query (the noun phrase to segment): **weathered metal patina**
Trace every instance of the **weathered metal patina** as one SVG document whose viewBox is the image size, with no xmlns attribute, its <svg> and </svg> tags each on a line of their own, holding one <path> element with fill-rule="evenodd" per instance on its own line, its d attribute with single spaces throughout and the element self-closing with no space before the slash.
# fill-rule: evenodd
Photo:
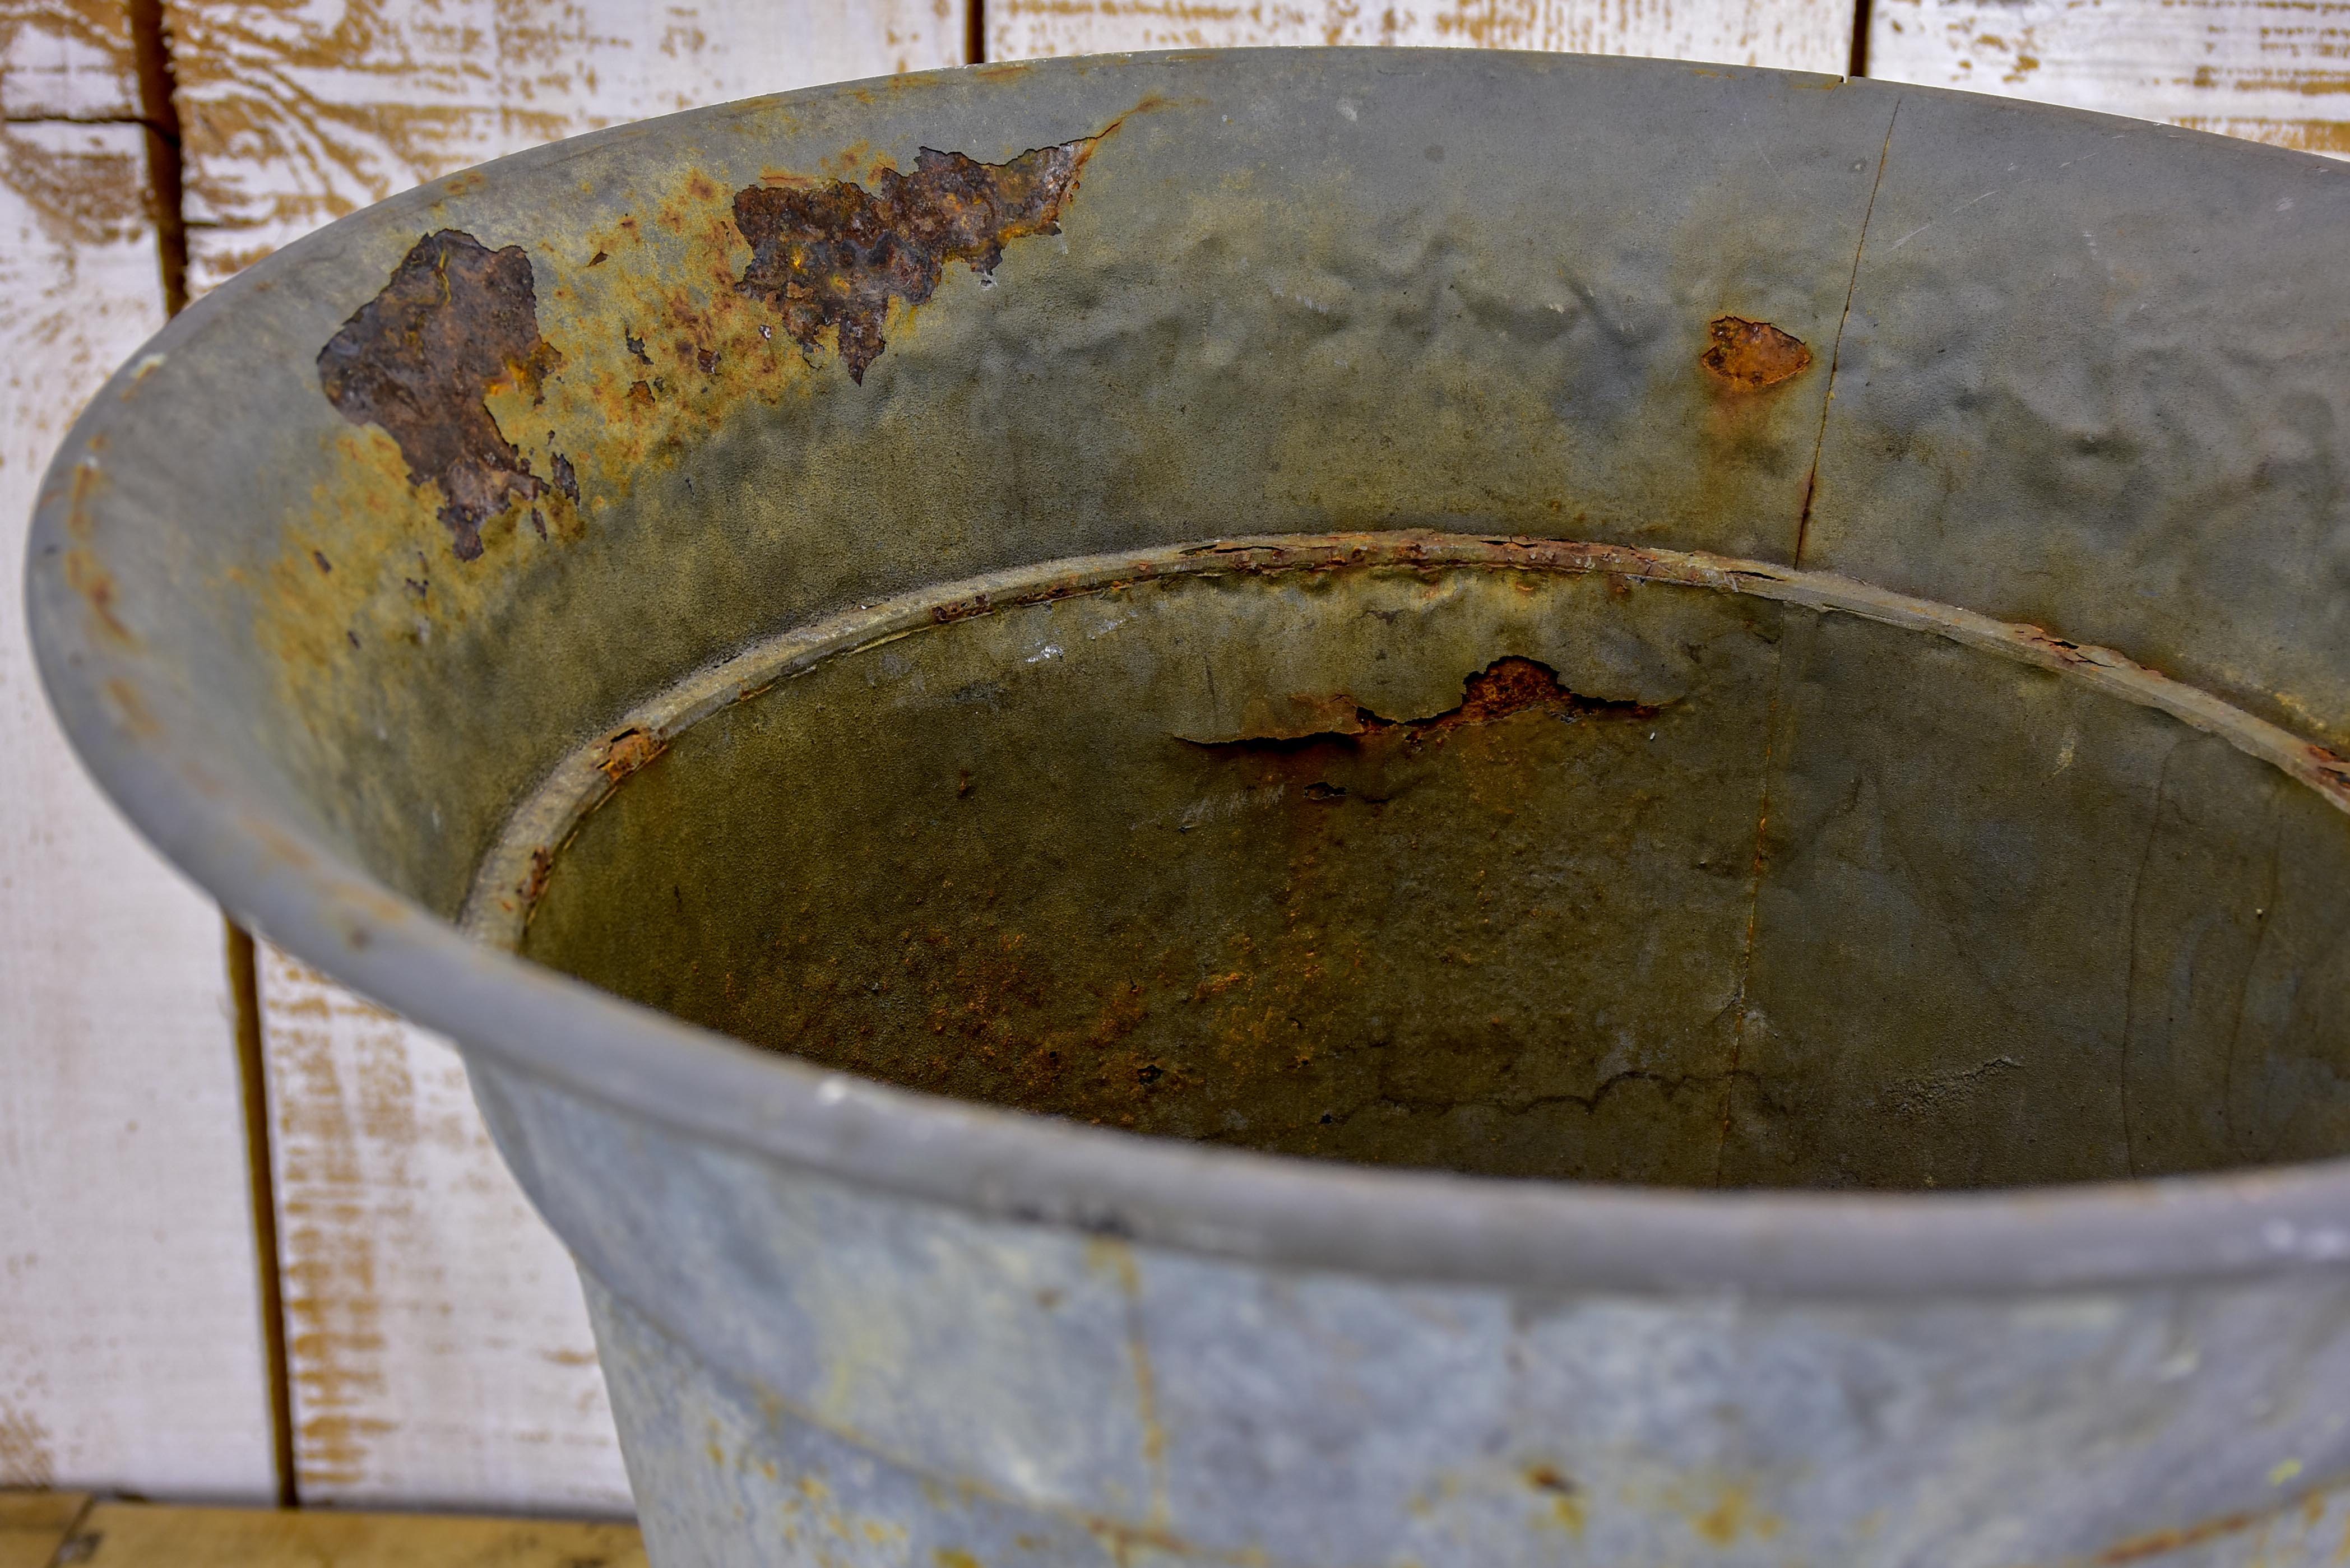
<svg viewBox="0 0 2350 1568">
<path fill-rule="evenodd" d="M 662 1563 L 1787 1564 L 2322 1563 L 2350 1533 L 2350 169 L 2162 128 L 1862 81 L 1578 57 L 1334 51 L 1061 61 L 827 88 L 619 129 L 449 179 L 328 228 L 213 294 L 123 370 L 60 453 L 33 535 L 30 608 L 51 692 L 94 771 L 163 849 L 276 940 L 463 1043 L 500 1147 L 581 1262 L 653 1554 Z"/>
</svg>

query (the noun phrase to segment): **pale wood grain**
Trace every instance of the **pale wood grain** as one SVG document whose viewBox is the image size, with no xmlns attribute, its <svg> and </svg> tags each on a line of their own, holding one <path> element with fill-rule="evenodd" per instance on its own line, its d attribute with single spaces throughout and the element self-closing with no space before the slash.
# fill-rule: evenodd
<svg viewBox="0 0 2350 1568">
<path fill-rule="evenodd" d="M 0 128 L 0 727 L 10 738 L 0 754 L 0 1484 L 89 1483 L 221 1498 L 267 1498 L 272 1490 L 267 1397 L 236 1064 L 225 997 L 219 914 L 140 842 L 95 791 L 54 724 L 33 670 L 20 602 L 26 526 L 47 462 L 79 406 L 162 320 L 156 243 L 144 209 L 143 132 L 132 124 L 13 120 Z M 92 73 L 111 34 L 81 7 L 64 15 L 67 66 L 29 98 L 51 107 L 120 107 L 120 71 Z M 15 105 L 19 64 L 61 57 L 25 44 L 28 27 L 15 13 L 1 81 Z"/>
<path fill-rule="evenodd" d="M 820 82 L 961 63 L 965 33 L 962 0 L 672 0 L 657 6 L 609 0 L 172 0 L 167 5 L 185 136 L 192 292 L 198 294 L 304 232 L 424 180 L 508 152 L 613 123 Z"/>
<path fill-rule="evenodd" d="M 490 1143 L 454 1050 L 265 944 L 261 980 L 300 1495 L 306 1502 L 397 1501 L 434 1506 L 625 1513 L 630 1501 L 578 1284 L 568 1256 L 530 1208 Z"/>
<path fill-rule="evenodd" d="M 1872 77 L 2029 99 L 2169 122 L 2317 152 L 2350 156 L 2350 0 L 1876 0 L 1868 47 Z"/>
<path fill-rule="evenodd" d="M 0 0 L 0 118 L 8 120 L 134 119 L 138 113 L 139 95 L 126 7 L 120 0 Z"/>
<path fill-rule="evenodd" d="M 73 1534 L 78 1568 L 645 1568 L 646 1555 L 635 1527 L 621 1524 L 414 1515 L 168 1508 L 101 1503 L 89 1511 Z"/>
<path fill-rule="evenodd" d="M 1848 63 L 1854 12 L 1850 0 L 1420 0 L 1388 5 L 1349 0 L 988 0 L 984 14 L 990 59 L 1128 50 L 1284 45 L 1398 45 L 1544 50 L 1662 57 L 1841 73 Z"/>
</svg>

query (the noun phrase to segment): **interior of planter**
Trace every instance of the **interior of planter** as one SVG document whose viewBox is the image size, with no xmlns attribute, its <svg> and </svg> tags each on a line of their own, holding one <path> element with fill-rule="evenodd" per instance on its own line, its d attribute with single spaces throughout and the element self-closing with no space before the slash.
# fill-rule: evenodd
<svg viewBox="0 0 2350 1568">
<path fill-rule="evenodd" d="M 1152 574 L 840 644 L 696 722 L 604 747 L 615 787 L 537 869 L 523 952 L 625 995 L 757 1044 L 913 1087 L 1124 1128 L 1294 1154 L 1502 1175 L 1659 1183 L 1929 1188 L 2140 1176 L 2344 1152 L 2350 1127 L 2340 1075 L 2350 976 L 2334 940 L 2350 909 L 2350 815 L 2228 739 L 2056 670 L 1860 616 L 1628 575 L 1375 558 L 1350 566 Z"/>
</svg>

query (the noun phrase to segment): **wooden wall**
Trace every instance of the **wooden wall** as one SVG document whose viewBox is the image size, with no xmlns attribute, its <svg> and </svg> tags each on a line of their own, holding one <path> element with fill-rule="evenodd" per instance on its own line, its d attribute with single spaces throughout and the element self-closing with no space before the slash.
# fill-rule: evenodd
<svg viewBox="0 0 2350 1568">
<path fill-rule="evenodd" d="M 125 11 L 105 0 L 61 5 L 0 0 L 0 1486 L 83 1478 L 191 1497 L 267 1495 L 270 1433 L 239 1087 L 217 911 L 140 845 L 86 782 L 49 717 L 26 647 L 19 576 L 26 524 L 45 462 L 84 399 L 164 320 L 140 97 Z"/>
<path fill-rule="evenodd" d="M 1645 54 L 1869 74 L 2142 115 L 2322 151 L 2350 153 L 2350 0 L 1442 0 L 1376 7 L 1347 0 L 0 0 L 0 712 L 16 739 L 0 758 L 0 1486 L 57 1483 L 182 1497 L 623 1512 L 628 1498 L 575 1279 L 490 1149 L 451 1049 L 265 947 L 258 965 L 261 1084 L 283 1314 L 268 1324 L 250 1192 L 245 1106 L 217 914 L 139 844 L 82 780 L 42 706 L 24 646 L 16 571 L 41 467 L 76 408 L 182 294 L 200 294 L 312 226 L 446 171 L 595 126 L 791 86 L 960 62 L 1127 48 L 1272 44 L 1415 44 Z M 283 1349 L 284 1430 L 273 1414 L 272 1336 Z"/>
</svg>

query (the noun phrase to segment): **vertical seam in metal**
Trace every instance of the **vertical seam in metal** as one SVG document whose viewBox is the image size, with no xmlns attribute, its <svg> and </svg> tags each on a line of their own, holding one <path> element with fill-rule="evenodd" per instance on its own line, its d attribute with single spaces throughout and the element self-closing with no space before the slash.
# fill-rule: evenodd
<svg viewBox="0 0 2350 1568">
<path fill-rule="evenodd" d="M 984 0 L 965 0 L 965 63 L 971 66 L 986 62 L 985 16 Z"/>
<path fill-rule="evenodd" d="M 149 205 L 157 237 L 159 268 L 166 315 L 176 315 L 187 303 L 188 258 L 184 209 L 184 176 L 182 130 L 176 106 L 177 83 L 161 0 L 126 0 L 149 165 Z"/>
<path fill-rule="evenodd" d="M 1903 99 L 1896 99 L 1880 151 L 1880 157 L 1858 236 L 1846 293 L 1832 348 L 1814 455 L 1804 485 L 1791 563 L 1795 569 L 1803 569 L 1804 550 L 1840 364 L 1842 345 L 1848 321 L 1873 214 Z"/>
<path fill-rule="evenodd" d="M 282 1256 L 276 1212 L 271 1116 L 267 1086 L 255 939 L 224 916 L 227 969 L 234 1008 L 235 1041 L 243 1096 L 247 1164 L 260 1298 L 260 1314 L 269 1390 L 276 1506 L 298 1507 L 290 1376 L 282 1278 Z"/>
<path fill-rule="evenodd" d="M 1847 77 L 1863 78 L 1867 75 L 1870 28 L 1872 24 L 1873 0 L 1855 0 L 1853 28 L 1849 49 Z"/>
<path fill-rule="evenodd" d="M 1750 1012 L 1747 992 L 1752 977 L 1758 931 L 1761 887 L 1766 867 L 1771 771 L 1776 752 L 1786 653 L 1784 615 L 1773 665 L 1749 889 L 1749 912 L 1732 1002 L 1736 1012 L 1713 1185 L 1722 1186 L 1728 1145 L 1734 1119 L 1737 1083 L 1742 1065 L 1744 1035 Z M 1891 112 L 1856 243 L 1847 289 L 1832 348 L 1814 455 L 1803 493 L 1791 564 L 1801 571 L 1845 336 L 1865 248 L 1901 106 L 1898 98 Z M 1859 0 L 1856 28 L 1865 27 L 1867 0 Z"/>
</svg>

